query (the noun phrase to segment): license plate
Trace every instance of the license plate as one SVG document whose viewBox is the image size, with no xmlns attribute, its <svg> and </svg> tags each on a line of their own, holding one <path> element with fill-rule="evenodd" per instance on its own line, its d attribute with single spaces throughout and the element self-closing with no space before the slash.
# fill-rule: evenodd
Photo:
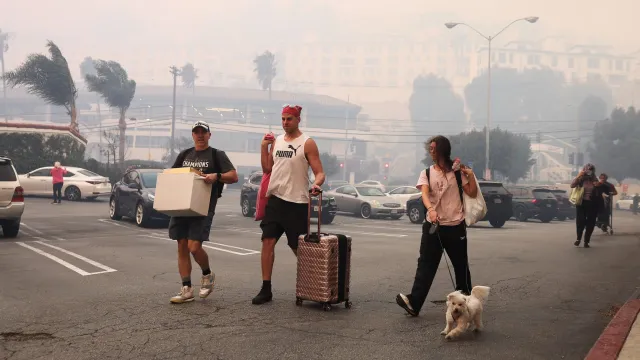
<svg viewBox="0 0 640 360">
<path fill-rule="evenodd" d="M 500 199 L 494 199 L 494 203 L 499 203 L 497 204 L 502 203 L 502 200 Z"/>
<path fill-rule="evenodd" d="M 546 204 L 546 207 L 551 207 L 551 204 Z"/>
<path fill-rule="evenodd" d="M 397 210 L 391 210 L 392 215 L 393 214 L 397 214 Z"/>
<path fill-rule="evenodd" d="M 317 212 L 318 210 L 319 212 L 319 207 L 318 206 L 314 206 L 313 209 L 313 210 Z"/>
</svg>

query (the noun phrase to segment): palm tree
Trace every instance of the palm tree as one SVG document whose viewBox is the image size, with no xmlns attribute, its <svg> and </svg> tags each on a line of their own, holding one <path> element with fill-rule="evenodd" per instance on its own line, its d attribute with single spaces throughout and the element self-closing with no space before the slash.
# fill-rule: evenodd
<svg viewBox="0 0 640 360">
<path fill-rule="evenodd" d="M 84 77 L 89 91 L 98 93 L 110 107 L 118 108 L 120 113 L 119 122 L 119 162 L 121 167 L 124 167 L 124 163 L 126 138 L 126 125 L 125 116 L 128 109 L 135 94 L 136 88 L 136 82 L 129 79 L 126 70 L 118 63 L 114 61 L 108 61 L 98 60 L 93 64 L 95 65 L 96 75 L 88 74 Z"/>
<path fill-rule="evenodd" d="M 14 87 L 20 85 L 25 87 L 28 93 L 33 94 L 41 98 L 46 102 L 50 104 L 64 107 L 71 118 L 70 128 L 78 130 L 76 103 L 77 95 L 77 90 L 66 60 L 58 47 L 52 41 L 48 41 L 47 46 L 50 57 L 40 54 L 32 54 L 28 56 L 26 61 L 13 71 L 7 72 L 3 78 L 6 80 L 8 86 Z"/>
<path fill-rule="evenodd" d="M 254 71 L 261 86 L 263 90 L 269 90 L 269 101 L 271 98 L 272 82 L 276 75 L 276 68 L 277 64 L 275 59 L 275 55 L 269 51 L 265 51 L 262 55 L 258 55 L 253 61 L 255 65 Z"/>
<path fill-rule="evenodd" d="M 195 96 L 195 82 L 198 77 L 198 70 L 194 68 L 193 64 L 187 63 L 181 68 L 180 74 L 182 81 L 184 87 L 193 89 L 193 93 Z"/>
</svg>

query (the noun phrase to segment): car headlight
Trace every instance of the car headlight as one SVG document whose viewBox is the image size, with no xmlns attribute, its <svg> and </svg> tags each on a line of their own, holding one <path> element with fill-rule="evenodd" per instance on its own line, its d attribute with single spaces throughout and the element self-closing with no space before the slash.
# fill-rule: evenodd
<svg viewBox="0 0 640 360">
<path fill-rule="evenodd" d="M 154 201 L 155 197 L 153 194 L 148 194 L 148 199 L 152 201 Z"/>
<path fill-rule="evenodd" d="M 373 207 L 380 207 L 380 203 L 376 200 L 375 200 L 371 201 L 372 208 Z"/>
<path fill-rule="evenodd" d="M 333 204 L 332 205 L 336 204 L 336 202 L 335 198 L 330 198 L 329 200 L 329 204 Z"/>
</svg>

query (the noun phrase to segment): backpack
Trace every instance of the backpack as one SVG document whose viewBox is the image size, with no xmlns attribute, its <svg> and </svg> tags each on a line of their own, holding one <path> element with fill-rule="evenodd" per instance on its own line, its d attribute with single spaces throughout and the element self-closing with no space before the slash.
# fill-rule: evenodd
<svg viewBox="0 0 640 360">
<path fill-rule="evenodd" d="M 458 185 L 460 200 L 464 211 L 464 202 L 463 191 L 461 174 L 460 170 L 454 171 L 454 172 L 456 179 L 456 181 Z M 429 167 L 425 169 L 429 190 L 430 191 L 431 191 L 430 180 L 430 167 Z M 427 211 L 426 207 L 422 201 L 421 202 L 423 205 L 424 210 L 425 218 L 427 217 Z"/>
</svg>

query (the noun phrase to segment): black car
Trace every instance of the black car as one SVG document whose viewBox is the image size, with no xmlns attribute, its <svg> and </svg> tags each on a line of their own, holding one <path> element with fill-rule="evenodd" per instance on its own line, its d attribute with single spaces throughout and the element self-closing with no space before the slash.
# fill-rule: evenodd
<svg viewBox="0 0 640 360">
<path fill-rule="evenodd" d="M 501 182 L 485 181 L 478 181 L 479 186 L 487 207 L 487 212 L 485 217 L 479 221 L 488 221 L 494 228 L 501 228 L 512 215 L 512 196 L 505 188 Z M 422 205 L 421 195 L 416 195 L 409 200 L 406 205 L 408 217 L 412 223 L 423 223 L 425 218 L 423 203 Z"/>
<path fill-rule="evenodd" d="M 138 226 L 144 227 L 155 221 L 169 222 L 170 216 L 158 212 L 153 209 L 157 177 L 164 169 L 134 169 L 126 172 L 121 179 L 114 184 L 110 198 L 110 218 L 114 220 L 119 220 L 123 217 L 133 218 Z"/>
<path fill-rule="evenodd" d="M 521 186 L 516 185 L 507 187 L 508 191 L 513 194 L 513 216 L 519 221 L 526 221 L 531 218 L 536 218 L 545 223 L 549 222 L 558 215 L 558 201 L 555 195 L 548 188 L 533 186 Z"/>
<path fill-rule="evenodd" d="M 556 217 L 559 221 L 564 221 L 568 218 L 573 220 L 576 216 L 576 210 L 575 206 L 569 200 L 569 195 L 566 190 L 558 189 L 549 189 L 555 195 L 558 202 L 558 209 Z"/>
<path fill-rule="evenodd" d="M 248 179 L 243 185 L 241 190 L 240 203 L 242 214 L 246 217 L 250 217 L 254 215 L 256 210 L 256 204 L 260 183 L 264 172 L 258 171 L 251 174 Z M 327 198 L 323 197 L 322 204 L 322 224 L 329 224 L 333 222 L 337 210 L 337 204 L 334 198 L 330 197 Z M 311 197 L 311 203 L 312 207 L 311 212 L 311 218 L 318 218 L 318 201 L 317 197 Z"/>
</svg>

